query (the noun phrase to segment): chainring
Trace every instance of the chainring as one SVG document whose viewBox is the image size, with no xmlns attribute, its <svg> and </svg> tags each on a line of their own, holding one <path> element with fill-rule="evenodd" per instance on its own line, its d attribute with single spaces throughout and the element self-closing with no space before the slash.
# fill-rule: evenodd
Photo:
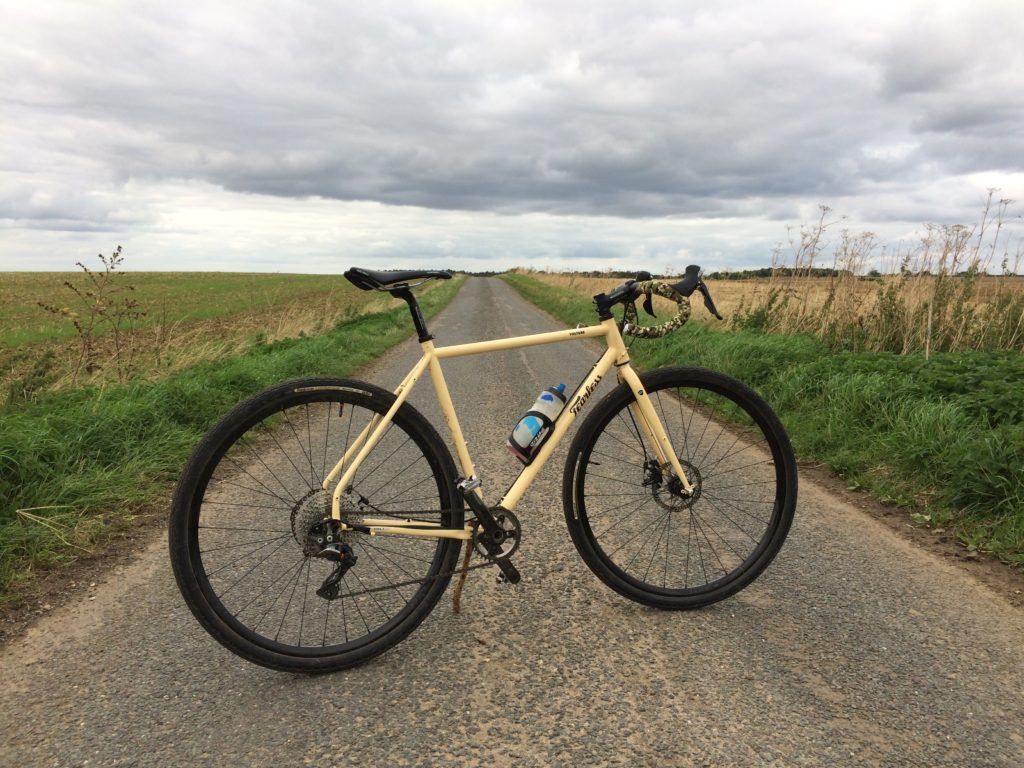
<svg viewBox="0 0 1024 768">
<path fill-rule="evenodd" d="M 495 554 L 490 553 L 480 539 L 482 528 L 478 527 L 475 531 L 473 539 L 473 545 L 476 552 L 488 560 L 494 560 L 509 557 L 518 550 L 521 540 L 522 529 L 518 517 L 511 511 L 502 509 L 492 510 L 493 517 L 504 533 L 505 537 L 501 544 L 501 549 L 499 553 Z"/>
</svg>

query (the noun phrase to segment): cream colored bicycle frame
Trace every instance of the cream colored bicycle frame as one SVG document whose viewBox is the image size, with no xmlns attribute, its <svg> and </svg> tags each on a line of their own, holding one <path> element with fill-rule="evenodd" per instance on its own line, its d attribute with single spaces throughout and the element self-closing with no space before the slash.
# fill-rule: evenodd
<svg viewBox="0 0 1024 768">
<path fill-rule="evenodd" d="M 615 366 L 618 379 L 632 389 L 637 401 L 630 406 L 636 421 L 643 429 L 663 471 L 670 471 L 680 479 L 684 490 L 691 491 L 692 487 L 681 466 L 677 455 L 638 376 L 629 363 L 629 356 L 615 319 L 608 319 L 595 326 L 436 348 L 431 340 L 422 342 L 423 356 L 394 392 L 396 400 L 384 416 L 374 416 L 323 481 L 323 490 L 329 490 L 331 483 L 337 481 L 332 496 L 332 518 L 341 521 L 341 498 L 359 467 L 373 449 L 423 373 L 429 371 L 465 477 L 472 478 L 477 476 L 439 362 L 444 359 L 539 345 L 601 337 L 605 338 L 608 348 L 576 390 L 555 423 L 553 432 L 529 465 L 525 467 L 499 503 L 502 508 L 512 511 L 552 454 L 602 379 Z M 441 529 L 440 524 L 411 520 L 364 518 L 360 522 L 368 527 L 371 535 L 395 535 L 463 539 L 472 539 L 473 529 L 468 524 L 462 529 Z M 482 497 L 479 487 L 474 492 Z"/>
</svg>

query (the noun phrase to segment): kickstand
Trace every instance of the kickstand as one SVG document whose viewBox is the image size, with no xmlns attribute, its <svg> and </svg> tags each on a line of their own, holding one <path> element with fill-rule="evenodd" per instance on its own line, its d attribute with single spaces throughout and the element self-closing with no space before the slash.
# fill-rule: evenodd
<svg viewBox="0 0 1024 768">
<path fill-rule="evenodd" d="M 461 598 L 462 590 L 467 577 L 469 563 L 473 548 L 473 541 L 472 539 L 465 542 L 465 548 L 461 570 L 453 594 L 453 613 L 460 614 Z M 474 534 L 476 529 L 474 525 Z"/>
</svg>

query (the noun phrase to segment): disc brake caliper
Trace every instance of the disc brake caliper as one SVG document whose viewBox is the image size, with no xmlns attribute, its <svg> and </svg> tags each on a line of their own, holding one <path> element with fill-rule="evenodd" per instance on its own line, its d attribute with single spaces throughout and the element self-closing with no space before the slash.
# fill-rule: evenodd
<svg viewBox="0 0 1024 768">
<path fill-rule="evenodd" d="M 644 463 L 645 476 L 642 484 L 645 487 L 652 487 L 655 491 L 660 487 L 663 481 L 663 472 L 657 460 L 653 458 L 649 458 Z"/>
</svg>

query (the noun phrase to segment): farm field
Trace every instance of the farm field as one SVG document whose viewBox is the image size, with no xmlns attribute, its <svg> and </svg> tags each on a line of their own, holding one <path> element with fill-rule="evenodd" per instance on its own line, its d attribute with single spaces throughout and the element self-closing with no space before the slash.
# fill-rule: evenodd
<svg viewBox="0 0 1024 768">
<path fill-rule="evenodd" d="M 339 275 L 121 272 L 116 277 L 122 284 L 119 295 L 137 302 L 137 314 L 121 324 L 121 337 L 116 340 L 108 322 L 98 324 L 91 348 L 93 363 L 83 360 L 83 342 L 70 318 L 42 308 L 39 303 L 84 313 L 85 304 L 65 283 L 69 281 L 83 289 L 90 284 L 82 273 L 0 273 L 0 394 L 0 400 L 25 400 L 39 391 L 70 388 L 82 384 L 164 376 L 200 363 L 242 352 L 256 340 L 269 341 L 315 334 L 334 326 L 339 321 L 401 304 L 383 294 L 360 291 Z"/>
<path fill-rule="evenodd" d="M 709 279 L 716 305 L 732 327 L 754 324 L 775 332 L 788 333 L 806 332 L 825 337 L 841 346 L 856 347 L 859 341 L 868 349 L 888 344 L 900 347 L 892 351 L 908 351 L 924 345 L 929 319 L 925 310 L 937 292 L 951 292 L 930 275 L 862 277 L 844 275 L 836 277 L 790 276 L 749 279 Z M 969 294 L 961 299 L 960 308 L 948 306 L 949 322 L 961 321 L 965 327 L 951 332 L 953 350 L 979 347 L 1024 350 L 1024 275 L 984 276 L 975 278 Z M 605 291 L 622 282 L 623 278 L 523 271 L 526 276 L 567 291 L 589 297 Z M 885 339 L 857 336 L 853 325 L 881 324 L 887 321 L 893 326 Z M 999 309 L 997 322 L 1007 326 L 1001 337 L 987 336 L 976 328 L 988 320 L 986 312 Z M 718 326 L 722 323 L 703 311 L 698 297 L 690 321 Z M 659 315 L 674 312 L 673 302 L 654 295 L 654 306 Z M 894 296 L 904 303 L 895 313 L 891 305 Z M 933 335 L 939 320 L 932 314 Z M 893 317 L 884 317 L 887 309 Z"/>
<path fill-rule="evenodd" d="M 106 541 L 167 493 L 191 448 L 215 420 L 243 398 L 282 380 L 303 375 L 347 375 L 412 334 L 405 303 L 352 287 L 340 276 L 304 276 L 289 287 L 294 275 L 261 280 L 263 304 L 254 312 L 223 298 L 236 287 L 250 284 L 251 275 L 215 276 L 182 273 L 164 295 L 180 297 L 179 313 L 164 357 L 140 354 L 136 368 L 120 381 L 106 350 L 97 358 L 104 367 L 72 382 L 66 374 L 60 382 L 42 381 L 16 398 L 9 378 L 6 399 L 0 397 L 0 604 L 16 599 L 37 569 L 62 565 L 80 557 L 101 553 Z M 460 276 L 417 291 L 425 316 L 433 316 L 455 296 L 465 279 Z M 73 356 L 77 340 L 54 338 L 22 343 L 17 351 L 37 356 L 56 345 Z M 29 300 L 28 279 L 20 296 L 23 305 Z M 140 346 L 152 339 L 143 327 Z M 24 376 L 13 383 L 25 385 Z"/>
<path fill-rule="evenodd" d="M 728 322 L 740 301 L 725 280 L 708 281 L 713 297 L 727 319 L 724 323 L 710 318 L 698 299 L 693 301 L 691 322 L 661 340 L 636 340 L 630 354 L 641 367 L 695 364 L 736 376 L 761 393 L 781 415 L 800 458 L 819 461 L 844 479 L 851 488 L 863 488 L 881 500 L 904 508 L 909 518 L 942 534 L 955 536 L 971 552 L 986 552 L 1024 570 L 1024 400 L 1020 396 L 1020 382 L 1024 380 L 1024 355 L 1012 350 L 996 349 L 904 354 L 834 348 L 827 339 L 810 333 L 770 333 Z M 621 279 L 518 273 L 503 276 L 523 296 L 568 324 L 595 322 L 591 295 L 614 287 Z M 641 313 L 641 324 L 658 323 Z"/>
<path fill-rule="evenodd" d="M 773 287 L 792 291 L 802 299 L 806 296 L 808 309 L 819 310 L 827 299 L 832 279 L 827 277 L 802 277 L 791 282 L 788 277 L 779 277 L 774 280 L 766 278 L 728 279 L 708 279 L 715 287 L 713 295 L 716 305 L 723 315 L 730 317 L 758 305 L 769 293 Z M 606 291 L 621 282 L 622 278 L 602 276 L 597 277 L 566 273 L 530 272 L 522 272 L 548 284 L 590 296 Z M 1024 294 L 1024 276 L 982 276 L 978 281 L 974 304 L 986 304 L 995 300 L 1001 293 Z M 866 315 L 876 308 L 879 287 L 893 282 L 893 276 L 877 277 L 866 277 L 848 281 L 849 295 L 857 305 L 859 314 Z M 703 312 L 694 312 L 692 319 L 698 322 L 716 324 L 717 320 Z M 673 302 L 655 295 L 654 303 L 667 311 L 673 307 Z"/>
<path fill-rule="evenodd" d="M 154 325 L 164 320 L 175 323 L 192 321 L 241 312 L 256 312 L 281 306 L 297 299 L 313 299 L 360 292 L 338 275 L 157 272 L 126 272 L 121 276 L 134 287 L 133 295 L 146 315 L 139 323 L 144 326 Z M 39 301 L 63 307 L 74 297 L 64 282 L 86 285 L 88 281 L 81 272 L 0 272 L 0 347 L 10 347 L 32 342 L 71 337 L 76 332 L 64 319 L 47 312 L 38 306 Z"/>
</svg>

